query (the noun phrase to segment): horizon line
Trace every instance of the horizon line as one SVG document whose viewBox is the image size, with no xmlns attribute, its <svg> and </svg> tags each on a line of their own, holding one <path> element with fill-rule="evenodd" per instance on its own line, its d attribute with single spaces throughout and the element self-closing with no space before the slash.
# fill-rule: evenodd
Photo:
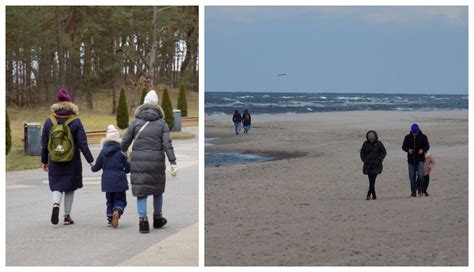
<svg viewBox="0 0 474 272">
<path fill-rule="evenodd" d="M 295 92 L 287 91 L 204 91 L 204 93 L 303 93 L 308 94 L 306 93 L 317 94 L 391 94 L 412 95 L 460 95 L 469 96 L 469 92 L 465 93 L 466 94 L 460 93 L 451 93 L 453 94 L 445 93 L 415 93 L 393 92 L 311 92 L 299 91 Z"/>
</svg>

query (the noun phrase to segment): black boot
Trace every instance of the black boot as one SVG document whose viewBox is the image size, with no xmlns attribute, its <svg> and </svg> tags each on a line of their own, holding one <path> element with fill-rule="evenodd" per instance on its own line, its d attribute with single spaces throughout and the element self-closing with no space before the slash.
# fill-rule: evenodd
<svg viewBox="0 0 474 272">
<path fill-rule="evenodd" d="M 376 197 L 375 190 L 372 194 L 372 200 L 376 200 Z"/>
<path fill-rule="evenodd" d="M 371 194 L 369 191 L 367 194 L 366 200 L 371 200 L 370 196 Z"/>
<path fill-rule="evenodd" d="M 167 219 L 165 218 L 160 214 L 161 215 L 154 215 L 153 220 L 153 228 L 157 229 L 158 228 L 162 228 L 167 223 Z"/>
<path fill-rule="evenodd" d="M 139 232 L 142 233 L 148 233 L 149 231 L 149 223 L 147 217 L 143 217 L 145 218 L 140 218 L 139 223 Z"/>
<path fill-rule="evenodd" d="M 60 204 L 58 203 L 54 203 L 53 205 L 51 219 L 51 223 L 55 225 L 57 225 L 59 221 L 59 210 Z"/>
</svg>

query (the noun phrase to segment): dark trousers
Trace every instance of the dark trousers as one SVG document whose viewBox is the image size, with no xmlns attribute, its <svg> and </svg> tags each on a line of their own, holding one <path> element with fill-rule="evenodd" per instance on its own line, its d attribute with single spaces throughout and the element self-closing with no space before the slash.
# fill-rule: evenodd
<svg viewBox="0 0 474 272">
<path fill-rule="evenodd" d="M 372 195 L 372 198 L 376 198 L 375 187 L 375 183 L 377 175 L 370 175 L 368 176 L 369 180 L 369 190 L 367 196 L 367 197 L 371 197 L 369 196 Z"/>
<path fill-rule="evenodd" d="M 422 193 L 420 192 L 426 193 L 427 191 L 427 187 L 428 189 L 430 179 L 430 175 L 425 175 L 424 178 L 424 184 L 423 188 L 421 188 L 421 184 L 418 178 L 417 179 L 416 181 L 418 193 Z"/>
<path fill-rule="evenodd" d="M 122 214 L 127 204 L 126 197 L 126 191 L 122 191 L 124 192 L 106 192 L 106 197 L 107 203 L 106 201 L 107 208 L 106 213 L 108 217 L 111 217 L 114 209 L 118 209 L 120 210 L 120 214 Z"/>
</svg>

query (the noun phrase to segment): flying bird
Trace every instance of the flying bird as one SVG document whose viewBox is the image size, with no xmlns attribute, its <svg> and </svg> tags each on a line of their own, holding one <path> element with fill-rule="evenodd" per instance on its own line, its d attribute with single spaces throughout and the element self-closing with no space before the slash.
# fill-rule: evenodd
<svg viewBox="0 0 474 272">
<path fill-rule="evenodd" d="M 277 77 L 280 77 L 287 76 L 287 73 L 280 73 L 282 74 L 278 74 Z"/>
</svg>

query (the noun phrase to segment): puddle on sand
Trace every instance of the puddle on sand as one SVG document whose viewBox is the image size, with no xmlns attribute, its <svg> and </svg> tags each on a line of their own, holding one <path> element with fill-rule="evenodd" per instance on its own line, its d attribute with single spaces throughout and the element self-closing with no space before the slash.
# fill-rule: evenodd
<svg viewBox="0 0 474 272">
<path fill-rule="evenodd" d="M 275 159 L 276 158 L 264 155 L 256 154 L 245 153 L 235 152 L 218 152 L 214 153 L 205 153 L 205 167 L 217 167 L 227 165 L 235 165 L 242 164 L 259 162 L 263 162 Z"/>
</svg>

